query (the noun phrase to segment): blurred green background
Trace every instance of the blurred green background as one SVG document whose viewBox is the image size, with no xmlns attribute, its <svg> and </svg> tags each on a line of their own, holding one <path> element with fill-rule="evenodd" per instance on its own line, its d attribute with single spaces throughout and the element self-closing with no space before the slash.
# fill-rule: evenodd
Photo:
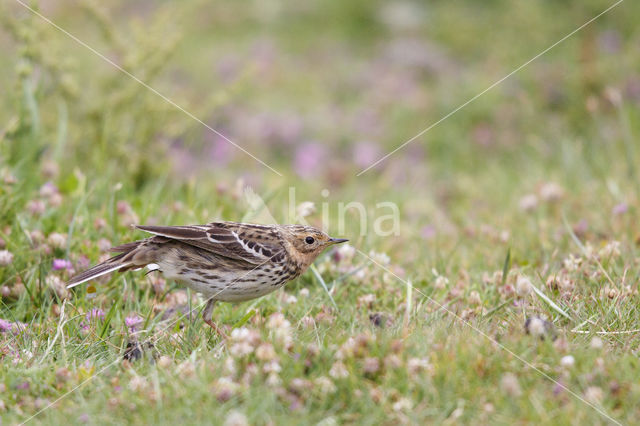
<svg viewBox="0 0 640 426">
<path fill-rule="evenodd" d="M 360 172 L 616 3 L 598 0 L 377 1 L 373 0 L 281 1 L 44 1 L 27 3 L 70 36 L 13 0 L 0 4 L 0 235 L 3 248 L 13 253 L 11 266 L 0 269 L 4 294 L 1 316 L 55 330 L 61 294 L 45 296 L 48 276 L 69 278 L 50 267 L 53 258 L 70 259 L 76 268 L 98 260 L 105 246 L 133 238 L 130 222 L 178 224 L 252 219 L 249 186 L 279 223 L 287 220 L 290 188 L 296 188 L 296 203 L 312 201 L 318 209 L 306 219 L 313 224 L 322 224 L 321 205 L 329 203 L 328 231 L 336 235 L 339 202 L 360 201 L 369 212 L 368 232 L 361 235 L 358 211 L 348 211 L 345 236 L 363 252 L 389 253 L 392 271 L 463 315 L 478 315 L 480 327 L 492 336 L 504 333 L 507 345 L 552 369 L 565 350 L 546 344 L 539 351 L 521 337 L 524 317 L 535 312 L 568 329 L 588 323 L 599 330 L 637 328 L 637 272 L 640 144 L 640 2 L 624 1 L 361 176 Z M 482 400 L 488 382 L 497 387 L 504 369 L 517 370 L 478 335 L 468 336 L 459 323 L 452 341 L 447 332 L 452 327 L 445 315 L 417 319 L 406 346 L 416 357 L 432 352 L 423 335 L 461 357 L 434 360 L 434 381 L 407 384 L 406 377 L 371 382 L 359 377 L 339 386 L 337 397 L 308 403 L 310 424 L 363 383 L 396 387 L 399 395 L 435 404 L 415 411 L 412 421 L 444 421 L 456 408 L 445 405 L 459 397 L 474 401 L 461 420 L 471 421 L 478 413 L 495 419 Z M 337 279 L 341 314 L 339 330 L 326 328 L 318 341 L 327 359 L 318 368 L 330 366 L 338 342 L 370 326 L 368 309 L 359 296 L 377 293 L 377 308 L 389 313 L 399 328 L 405 311 L 404 284 L 380 270 L 363 275 L 331 269 L 326 257 L 321 272 Z M 523 379 L 524 397 L 507 392 L 490 401 L 505 421 L 550 421 L 553 412 L 566 422 L 604 421 L 576 399 L 570 407 L 558 402 L 547 381 L 528 370 Z M 612 366 L 598 386 L 605 389 L 604 405 L 622 419 L 637 419 L 637 407 L 630 402 L 640 391 L 628 382 L 628 394 L 608 392 L 609 381 L 635 380 L 637 336 L 611 337 Z M 549 275 L 562 270 L 578 281 L 574 294 L 546 288 L 558 305 L 575 317 L 573 323 L 540 298 L 525 304 L 508 288 L 523 270 L 543 289 Z M 120 357 L 126 342 L 120 316 L 112 328 L 107 322 L 99 339 L 85 335 L 65 365 Z M 570 271 L 565 260 L 580 252 L 572 237 L 584 242 L 593 253 L 613 240 L 622 243 L 622 257 L 598 268 L 587 261 Z M 400 234 L 386 237 L 370 233 L 378 202 L 396 202 L 400 212 Z M 582 335 L 568 335 L 583 375 L 557 376 L 582 392 L 595 357 Z M 145 316 L 164 296 L 142 287 L 125 290 L 126 299 L 116 312 L 136 311 Z M 380 419 L 397 400 L 373 402 L 337 414 L 339 422 Z M 99 287 L 97 299 L 75 299 L 80 317 L 97 305 L 109 311 L 121 295 L 118 284 Z M 322 289 L 314 287 L 312 307 L 286 307 L 293 322 L 310 315 L 323 316 L 332 309 Z M 181 361 L 200 349 L 206 358 L 212 342 L 189 329 L 181 348 L 163 350 Z M 275 170 L 270 170 L 203 125 L 202 120 Z M 241 321 L 243 313 L 226 307 L 220 316 L 232 324 Z M 282 310 L 282 298 L 261 301 L 264 312 Z M 285 381 L 299 374 L 296 362 L 283 363 Z M 52 377 L 5 368 L 16 381 L 31 373 L 45 381 Z M 29 399 L 24 413 L 12 412 L 17 420 L 35 412 L 38 405 Z M 499 280 L 506 256 L 517 272 Z M 269 401 L 271 412 L 286 413 L 287 402 Z M 68 236 L 62 245 L 43 240 L 54 232 Z M 381 338 L 380 358 L 393 348 L 388 336 Z M 487 359 L 486 376 L 481 376 L 478 358 L 478 347 Z M 96 395 L 90 409 L 99 413 L 106 400 Z M 295 291 L 315 281 L 307 275 L 292 286 Z M 630 299 L 611 299 L 609 284 Z M 259 406 L 238 402 L 239 407 L 258 414 Z M 26 337 L 17 345 L 38 353 Z M 206 400 L 208 388 L 189 382 Z M 141 412 L 139 420 L 156 420 L 154 412 Z M 300 330 L 300 344 L 317 339 Z M 105 333 L 115 347 L 100 346 Z M 542 401 L 540 407 L 528 402 L 530 394 Z M 45 392 L 51 400 L 59 395 L 57 390 Z M 113 65 L 143 81 L 147 88 Z M 472 383 L 461 391 L 458 383 Z"/>
<path fill-rule="evenodd" d="M 468 177 L 499 180 L 517 168 L 520 181 L 542 179 L 551 173 L 562 179 L 579 181 L 583 174 L 604 175 L 613 161 L 626 168 L 617 148 L 633 129 L 639 100 L 637 4 L 626 1 L 357 180 L 357 173 L 612 4 L 596 0 L 576 2 L 561 1 L 413 2 L 342 1 L 312 2 L 251 1 L 111 2 L 43 1 L 37 8 L 48 18 L 285 175 L 279 177 L 14 1 L 3 2 L 2 63 L 0 70 L 4 94 L 0 114 L 4 160 L 11 163 L 35 158 L 56 160 L 66 174 L 77 168 L 90 179 L 106 176 L 141 191 L 160 178 L 179 186 L 193 178 L 203 186 L 240 177 L 260 187 L 299 183 L 316 188 L 376 188 L 402 192 L 420 186 L 428 196 L 436 187 L 449 188 Z M 629 122 L 623 127 L 611 97 L 619 98 Z M 588 166 L 572 172 L 577 157 Z"/>
<path fill-rule="evenodd" d="M 602 1 L 459 2 L 363 1 L 291 2 L 277 1 L 176 2 L 139 2 L 49 1 L 33 4 L 44 16 L 276 170 L 281 177 L 15 1 L 2 2 L 1 67 L 0 152 L 3 171 L 17 177 L 18 211 L 29 203 L 29 194 L 50 180 L 88 213 L 87 221 L 112 212 L 118 199 L 131 203 L 141 222 L 184 223 L 245 219 L 248 207 L 242 189 L 248 186 L 264 199 L 275 221 L 288 220 L 289 188 L 296 189 L 296 202 L 315 201 L 318 212 L 307 220 L 320 225 L 320 203 L 329 203 L 329 230 L 335 233 L 339 202 L 361 201 L 375 219 L 377 202 L 392 201 L 400 207 L 401 235 L 381 239 L 372 232 L 360 236 L 358 211 L 347 212 L 347 235 L 363 246 L 397 251 L 397 261 L 426 272 L 446 253 L 464 258 L 485 248 L 484 234 L 507 232 L 518 253 L 550 249 L 564 242 L 556 236 L 562 213 L 573 225 L 585 221 L 596 238 L 627 226 L 638 232 L 633 220 L 611 222 L 611 209 L 624 203 L 635 213 L 639 184 L 640 33 L 636 21 L 640 7 L 634 2 L 623 2 L 358 178 L 357 174 L 615 3 Z M 549 183 L 570 194 L 562 209 L 553 208 L 534 220 L 522 215 L 520 200 L 528 194 L 538 194 Z M 485 256 L 500 264 L 506 245 L 498 252 L 490 248 Z M 175 215 L 176 202 L 187 210 Z"/>
</svg>

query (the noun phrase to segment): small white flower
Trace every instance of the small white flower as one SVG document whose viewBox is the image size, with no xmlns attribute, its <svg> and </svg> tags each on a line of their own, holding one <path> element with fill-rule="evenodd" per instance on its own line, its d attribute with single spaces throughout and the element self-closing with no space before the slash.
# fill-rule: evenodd
<svg viewBox="0 0 640 426">
<path fill-rule="evenodd" d="M 268 375 L 266 382 L 267 385 L 273 387 L 280 385 L 282 381 L 281 380 L 277 373 L 272 373 Z"/>
<path fill-rule="evenodd" d="M 184 377 L 192 377 L 195 375 L 196 371 L 196 367 L 193 362 L 189 361 L 185 361 L 183 362 L 177 366 L 176 370 L 178 374 Z"/>
<path fill-rule="evenodd" d="M 590 402 L 594 404 L 598 404 L 602 401 L 603 397 L 603 392 L 601 388 L 596 386 L 589 386 L 585 391 L 585 399 Z"/>
<path fill-rule="evenodd" d="M 270 316 L 266 324 L 268 328 L 272 330 L 277 329 L 284 327 L 289 327 L 290 325 L 289 321 L 287 320 L 286 319 L 282 313 L 276 312 Z"/>
<path fill-rule="evenodd" d="M 44 237 L 43 233 L 39 230 L 34 230 L 28 233 L 33 243 L 37 244 L 41 243 L 44 239 Z"/>
<path fill-rule="evenodd" d="M 1 250 L 0 253 L 0 266 L 7 266 L 13 262 L 13 254 L 7 250 Z"/>
<path fill-rule="evenodd" d="M 573 356 L 571 355 L 567 355 L 563 357 L 562 358 L 560 362 L 560 363 L 562 367 L 569 368 L 573 367 L 575 363 L 575 360 Z"/>
<path fill-rule="evenodd" d="M 322 376 L 315 379 L 314 383 L 316 386 L 320 391 L 320 393 L 325 394 L 323 395 L 334 393 L 337 389 L 335 385 L 332 380 L 324 376 Z"/>
<path fill-rule="evenodd" d="M 340 360 L 351 357 L 354 355 L 357 344 L 354 337 L 349 337 L 340 347 L 336 353 L 336 359 Z"/>
<path fill-rule="evenodd" d="M 448 278 L 444 277 L 445 276 L 438 275 L 435 280 L 434 283 L 434 287 L 439 290 L 446 289 L 449 283 L 449 282 Z"/>
<path fill-rule="evenodd" d="M 603 347 L 603 343 L 602 339 L 596 336 L 597 337 L 593 337 L 590 343 L 590 347 L 593 349 L 600 349 Z"/>
<path fill-rule="evenodd" d="M 236 357 L 243 357 L 251 354 L 254 350 L 254 346 L 261 339 L 258 333 L 245 327 L 241 327 L 233 330 L 230 337 L 231 343 L 229 350 L 232 355 Z"/>
<path fill-rule="evenodd" d="M 269 362 L 264 364 L 263 369 L 264 372 L 269 374 L 274 373 L 278 374 L 277 373 L 281 372 L 282 369 L 280 365 L 277 361 L 271 361 Z"/>
<path fill-rule="evenodd" d="M 26 209 L 30 212 L 30 213 L 35 215 L 39 215 L 43 214 L 46 210 L 46 206 L 43 200 L 32 200 L 27 203 Z"/>
<path fill-rule="evenodd" d="M 376 295 L 371 293 L 360 296 L 357 300 L 358 304 L 358 305 L 369 306 L 369 307 L 373 305 L 375 303 L 376 299 Z"/>
<path fill-rule="evenodd" d="M 49 235 L 47 240 L 50 245 L 54 248 L 56 248 L 61 249 L 66 247 L 67 239 L 66 235 L 55 232 Z"/>
<path fill-rule="evenodd" d="M 409 399 L 404 397 L 399 399 L 394 403 L 392 407 L 394 411 L 407 411 L 412 409 L 413 405 L 412 401 Z"/>
<path fill-rule="evenodd" d="M 162 368 L 166 368 L 170 367 L 173 363 L 173 359 L 170 357 L 165 355 L 161 355 L 157 362 L 158 367 Z"/>
<path fill-rule="evenodd" d="M 501 388 L 508 396 L 516 397 L 521 396 L 522 392 L 518 379 L 515 374 L 511 373 L 507 373 L 502 376 L 501 383 Z"/>
<path fill-rule="evenodd" d="M 599 258 L 604 259 L 612 259 L 620 256 L 621 253 L 620 248 L 620 242 L 616 241 L 611 241 L 598 251 Z"/>
<path fill-rule="evenodd" d="M 402 361 L 402 360 L 398 355 L 394 354 L 390 354 L 384 358 L 384 364 L 385 368 L 392 370 L 393 369 L 397 369 L 401 367 L 403 362 Z"/>
<path fill-rule="evenodd" d="M 227 416 L 224 422 L 224 426 L 248 426 L 249 424 L 247 417 L 242 413 L 235 410 L 231 410 Z"/>
<path fill-rule="evenodd" d="M 373 374 L 378 372 L 380 368 L 380 362 L 378 358 L 372 357 L 368 357 L 364 359 L 363 364 L 363 371 L 368 374 Z"/>
<path fill-rule="evenodd" d="M 568 258 L 564 259 L 563 263 L 565 268 L 569 271 L 577 271 L 582 263 L 583 259 L 579 257 L 576 257 L 572 254 L 570 254 Z"/>
<path fill-rule="evenodd" d="M 470 303 L 475 305 L 479 305 L 482 304 L 482 300 L 480 295 L 479 292 L 474 290 L 475 291 L 471 291 L 468 298 Z"/>
<path fill-rule="evenodd" d="M 410 374 L 415 374 L 421 371 L 430 369 L 431 367 L 430 363 L 429 363 L 428 359 L 424 358 L 410 358 L 407 363 L 407 368 Z"/>
<path fill-rule="evenodd" d="M 59 276 L 52 274 L 48 274 L 45 279 L 45 283 L 55 292 L 58 297 L 62 299 L 66 299 L 69 295 L 69 291 L 68 291 L 64 282 Z"/>
<path fill-rule="evenodd" d="M 559 185 L 553 182 L 549 182 L 542 185 L 539 192 L 541 198 L 545 201 L 550 202 L 554 202 L 560 200 L 564 196 L 564 192 L 563 188 Z"/>
<path fill-rule="evenodd" d="M 369 253 L 369 257 L 376 263 L 384 266 L 390 264 L 390 260 L 389 256 L 385 253 L 380 253 L 372 251 L 370 252 Z"/>
<path fill-rule="evenodd" d="M 300 321 L 303 327 L 309 329 L 313 328 L 315 325 L 315 320 L 312 316 L 308 315 L 305 315 Z"/>
<path fill-rule="evenodd" d="M 51 195 L 48 200 L 50 205 L 53 207 L 58 207 L 62 204 L 63 200 L 62 195 L 58 193 L 54 193 L 56 194 Z"/>
<path fill-rule="evenodd" d="M 256 357 L 260 360 L 264 361 L 268 361 L 272 360 L 276 357 L 276 353 L 273 347 L 270 343 L 262 343 L 256 350 Z"/>
<path fill-rule="evenodd" d="M 516 283 L 516 294 L 521 297 L 523 297 L 529 294 L 532 290 L 532 284 L 529 278 L 525 276 L 519 276 Z"/>
<path fill-rule="evenodd" d="M 303 218 L 311 215 L 316 212 L 316 208 L 314 203 L 310 201 L 306 201 L 301 203 L 296 207 L 296 212 L 298 216 L 299 217 Z"/>
<path fill-rule="evenodd" d="M 347 243 L 345 244 L 340 244 L 337 249 L 340 259 L 352 259 L 355 254 L 355 248 L 349 244 Z"/>
<path fill-rule="evenodd" d="M 538 205 L 538 199 L 536 195 L 534 194 L 529 194 L 524 196 L 520 199 L 519 204 L 520 209 L 526 212 L 528 212 L 532 211 L 536 209 Z"/>
<path fill-rule="evenodd" d="M 243 343 L 237 343 L 230 346 L 229 350 L 232 355 L 236 357 L 243 357 L 252 353 L 253 351 L 253 347 L 247 343 L 245 342 L 241 342 Z"/>
<path fill-rule="evenodd" d="M 42 165 L 41 168 L 41 172 L 44 177 L 49 178 L 55 178 L 59 173 L 59 167 L 57 163 L 55 161 L 51 160 L 45 160 Z"/>
<path fill-rule="evenodd" d="M 129 382 L 128 386 L 131 390 L 136 391 L 140 391 L 145 390 L 148 384 L 145 378 L 141 376 L 135 375 Z"/>
<path fill-rule="evenodd" d="M 348 371 L 346 367 L 342 362 L 338 361 L 332 365 L 332 366 L 329 372 L 329 374 L 332 378 L 336 379 L 345 378 L 349 375 Z"/>
<path fill-rule="evenodd" d="M 288 304 L 296 304 L 298 300 L 294 295 L 287 295 L 285 299 L 285 303 Z"/>
<path fill-rule="evenodd" d="M 329 416 L 330 417 L 326 417 L 318 422 L 316 425 L 317 426 L 337 426 L 338 424 L 337 420 L 333 417 Z"/>
<path fill-rule="evenodd" d="M 97 243 L 98 249 L 102 252 L 107 252 L 112 246 L 112 244 L 108 239 L 104 238 L 100 238 Z"/>
<path fill-rule="evenodd" d="M 530 334 L 536 337 L 539 337 L 544 336 L 546 330 L 545 329 L 545 324 L 543 320 L 539 318 L 535 317 L 532 317 L 528 323 L 528 325 L 527 329 Z"/>
<path fill-rule="evenodd" d="M 228 375 L 235 375 L 237 371 L 234 358 L 230 357 L 227 357 L 224 362 L 223 364 L 224 370 Z"/>
</svg>

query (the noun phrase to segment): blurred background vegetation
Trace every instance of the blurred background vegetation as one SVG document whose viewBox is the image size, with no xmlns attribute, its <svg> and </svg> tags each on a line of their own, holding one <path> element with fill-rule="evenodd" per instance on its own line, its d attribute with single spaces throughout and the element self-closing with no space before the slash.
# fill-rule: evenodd
<svg viewBox="0 0 640 426">
<path fill-rule="evenodd" d="M 637 329 L 640 162 L 640 2 L 624 1 L 358 178 L 357 174 L 615 3 L 611 0 L 453 1 L 328 0 L 323 2 L 271 0 L 223 1 L 28 1 L 28 5 L 61 28 L 57 28 L 14 0 L 0 2 L 0 233 L 2 306 L 0 318 L 37 327 L 37 334 L 1 335 L 16 354 L 2 356 L 5 383 L 48 383 L 44 393 L 49 400 L 94 373 L 83 365 L 121 359 L 129 337 L 125 317 L 133 312 L 150 319 L 169 298 L 163 286 L 129 286 L 124 275 L 116 284 L 99 286 L 96 297 L 71 296 L 62 283 L 71 272 L 103 257 L 108 246 L 133 237 L 130 222 L 178 224 L 248 219 L 247 186 L 262 198 L 277 221 L 285 221 L 290 187 L 296 188 L 296 202 L 313 201 L 318 209 L 307 218 L 313 225 L 321 223 L 320 204 L 327 202 L 334 220 L 338 202 L 360 201 L 375 215 L 376 202 L 393 201 L 400 207 L 400 236 L 359 235 L 358 212 L 349 212 L 346 236 L 363 252 L 373 251 L 398 275 L 467 318 L 477 318 L 480 327 L 558 378 L 629 422 L 637 418 L 637 334 L 607 336 L 605 363 L 584 334 L 568 334 L 556 343 L 525 340 L 522 328 L 526 315 L 545 315 L 558 327 L 592 326 L 599 331 Z M 378 268 L 365 270 L 358 260 L 336 256 L 318 261 L 320 274 L 333 279 L 340 315 L 317 285 L 300 304 L 282 292 L 259 301 L 264 317 L 254 317 L 250 326 L 267 336 L 262 319 L 283 310 L 294 325 L 296 352 L 317 341 L 324 358 L 314 362 L 311 375 L 327 376 L 338 346 L 361 331 L 377 357 L 431 357 L 430 379 L 410 380 L 404 375 L 359 376 L 360 360 L 347 362 L 350 376 L 335 377 L 339 392 L 307 402 L 310 424 L 338 405 L 344 422 L 402 415 L 404 396 L 423 405 L 409 412 L 414 421 L 445 421 L 467 400 L 465 420 L 488 419 L 496 408 L 504 420 L 591 422 L 604 419 L 565 394 L 558 397 L 554 385 L 470 331 L 427 303 L 408 286 Z M 163 337 L 157 347 L 172 360 L 210 366 L 212 339 L 192 325 L 182 329 L 179 345 Z M 162 376 L 163 385 L 178 387 L 179 399 L 161 398 L 176 418 L 188 415 L 193 392 L 211 403 L 210 383 L 224 377 L 220 363 L 200 384 Z M 107 373 L 85 393 L 68 398 L 72 413 L 76 397 L 100 419 L 110 392 L 127 370 Z M 39 409 L 41 390 L 34 386 L 14 398 L 12 418 L 22 420 Z M 271 393 L 272 385 L 262 383 L 249 387 L 237 405 L 256 416 L 263 412 L 260 397 Z M 64 299 L 77 318 L 65 324 L 70 354 L 45 340 L 55 333 Z M 60 376 L 28 365 L 53 353 L 58 367 L 74 369 L 78 381 L 59 385 Z M 523 271 L 558 304 L 514 292 Z M 371 309 L 387 314 L 393 327 L 371 344 Z M 266 402 L 275 419 L 287 421 L 292 392 Z M 301 376 L 300 365 L 285 349 L 282 354 L 284 384 Z M 246 323 L 245 312 L 225 306 L 215 312 L 228 324 Z M 98 337 L 86 324 L 95 308 L 109 313 Z M 570 349 L 578 361 L 573 376 L 557 366 Z M 270 170 L 197 121 L 211 126 L 277 171 Z M 351 394 L 360 386 L 371 387 L 371 400 L 356 403 Z M 287 289 L 294 294 L 315 280 L 308 273 Z M 300 325 L 309 318 L 321 325 L 319 336 Z M 141 410 L 139 420 L 154 420 L 163 411 Z M 132 411 L 125 403 L 118 405 L 120 418 L 129 419 Z M 567 276 L 567 289 L 558 288 L 553 273 Z M 504 392 L 488 395 L 486 388 L 503 383 Z M 158 399 L 140 397 L 140 406 L 150 408 Z M 502 278 L 506 255 L 513 272 Z M 393 341 L 401 332 L 406 352 Z M 590 259 L 600 249 L 605 250 L 597 264 Z M 513 375 L 522 373 L 523 393 Z M 229 408 L 213 401 L 219 415 Z M 200 420 L 217 417 L 196 410 Z M 390 397 L 379 405 L 380 388 Z M 571 237 L 586 243 L 584 254 Z M 65 417 L 50 410 L 52 420 Z"/>
<path fill-rule="evenodd" d="M 376 201 L 391 200 L 401 206 L 402 236 L 383 240 L 369 234 L 368 242 L 399 249 L 404 259 L 422 269 L 421 258 L 457 247 L 464 237 L 480 235 L 455 253 L 461 257 L 484 246 L 484 237 L 515 230 L 509 242 L 520 253 L 554 247 L 562 213 L 574 224 L 586 221 L 596 238 L 626 226 L 638 231 L 633 221 L 611 222 L 609 212 L 622 203 L 634 210 L 638 196 L 640 73 L 640 31 L 635 23 L 639 5 L 625 1 L 359 178 L 356 174 L 614 3 L 602 1 L 460 2 L 363 1 L 308 3 L 277 1 L 223 2 L 187 1 L 178 2 L 120 1 L 105 3 L 84 1 L 31 3 L 42 15 L 283 174 L 277 175 L 17 2 L 3 2 L 0 69 L 3 92 L 0 108 L 2 172 L 18 179 L 10 202 L 26 207 L 29 193 L 52 179 L 64 194 L 76 193 L 74 204 L 89 207 L 89 218 L 111 212 L 121 197 L 131 203 L 142 221 L 172 222 L 172 203 L 188 206 L 180 221 L 204 222 L 218 218 L 239 220 L 246 209 L 238 189 L 248 184 L 267 201 L 277 221 L 286 218 L 288 187 L 296 186 L 298 199 L 317 202 L 360 201 L 374 209 Z M 571 208 L 549 210 L 553 220 L 530 220 L 518 213 L 520 199 L 550 182 L 571 193 Z M 324 188 L 331 190 L 328 199 L 319 195 Z M 359 228 L 355 211 L 352 229 Z"/>
</svg>

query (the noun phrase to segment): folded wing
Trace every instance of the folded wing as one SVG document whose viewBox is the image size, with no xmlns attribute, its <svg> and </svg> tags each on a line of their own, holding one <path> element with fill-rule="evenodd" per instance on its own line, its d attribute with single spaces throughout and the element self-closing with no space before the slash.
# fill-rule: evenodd
<svg viewBox="0 0 640 426">
<path fill-rule="evenodd" d="M 275 230 L 268 226 L 239 224 L 228 222 L 215 222 L 205 225 L 173 226 L 135 226 L 139 229 L 149 233 L 185 243 L 219 255 L 234 259 L 246 261 L 253 264 L 261 264 L 269 261 L 279 262 L 285 259 L 285 250 Z"/>
</svg>

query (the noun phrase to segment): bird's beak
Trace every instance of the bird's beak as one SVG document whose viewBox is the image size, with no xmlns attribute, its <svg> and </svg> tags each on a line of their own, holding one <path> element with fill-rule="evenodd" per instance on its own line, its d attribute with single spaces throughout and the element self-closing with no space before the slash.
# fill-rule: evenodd
<svg viewBox="0 0 640 426">
<path fill-rule="evenodd" d="M 328 242 L 333 245 L 333 244 L 337 244 L 342 243 L 349 241 L 348 239 L 342 239 L 334 238 L 330 238 Z"/>
</svg>

